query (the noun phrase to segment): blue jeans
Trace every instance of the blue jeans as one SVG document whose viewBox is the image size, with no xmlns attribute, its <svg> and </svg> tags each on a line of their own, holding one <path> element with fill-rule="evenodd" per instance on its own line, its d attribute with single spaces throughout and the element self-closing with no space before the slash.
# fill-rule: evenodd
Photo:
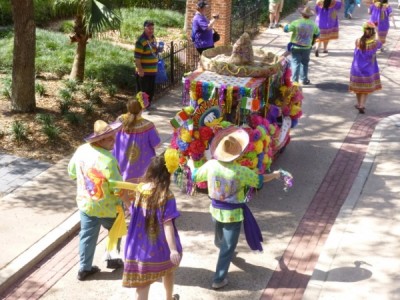
<svg viewBox="0 0 400 300">
<path fill-rule="evenodd" d="M 81 230 L 80 228 L 79 239 L 80 239 L 79 243 L 80 271 L 87 270 L 91 270 L 96 246 L 100 230 L 101 225 L 108 230 L 110 230 L 116 218 L 107 218 L 91 217 L 80 210 Z M 117 246 L 117 250 L 120 251 L 120 239 Z"/>
<path fill-rule="evenodd" d="M 344 15 L 345 19 L 349 14 L 353 14 L 355 7 L 355 3 L 351 3 L 350 5 L 350 0 L 345 0 L 345 4 Z"/>
<path fill-rule="evenodd" d="M 241 227 L 242 222 L 224 223 L 219 222 L 215 220 L 215 244 L 220 250 L 215 273 L 214 278 L 214 283 L 219 283 L 223 281 L 227 275 L 230 264 L 235 250 L 237 245 L 240 233 Z"/>
<path fill-rule="evenodd" d="M 308 80 L 308 67 L 310 59 L 311 48 L 292 48 L 291 52 L 292 56 L 291 62 L 292 76 L 292 82 L 299 82 L 299 77 L 303 82 Z"/>
</svg>

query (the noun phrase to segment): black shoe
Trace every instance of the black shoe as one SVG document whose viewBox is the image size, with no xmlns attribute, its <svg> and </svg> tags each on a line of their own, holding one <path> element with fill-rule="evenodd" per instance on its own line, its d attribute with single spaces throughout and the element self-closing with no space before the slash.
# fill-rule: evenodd
<svg viewBox="0 0 400 300">
<path fill-rule="evenodd" d="M 180 298 L 179 294 L 174 294 L 172 298 L 174 300 L 179 300 Z"/>
<path fill-rule="evenodd" d="M 78 272 L 78 274 L 77 279 L 81 281 L 85 280 L 87 277 L 93 274 L 100 272 L 100 268 L 99 268 L 96 266 L 92 266 L 91 270 L 82 270 Z"/>
<path fill-rule="evenodd" d="M 110 259 L 108 260 L 107 261 L 107 268 L 112 269 L 118 269 L 124 266 L 124 264 L 122 260 L 123 259 Z"/>
<path fill-rule="evenodd" d="M 303 85 L 307 85 L 311 84 L 310 80 L 308 79 L 302 82 Z"/>
<path fill-rule="evenodd" d="M 319 57 L 319 50 L 317 50 L 319 49 L 315 50 L 315 56 L 318 57 Z"/>
</svg>

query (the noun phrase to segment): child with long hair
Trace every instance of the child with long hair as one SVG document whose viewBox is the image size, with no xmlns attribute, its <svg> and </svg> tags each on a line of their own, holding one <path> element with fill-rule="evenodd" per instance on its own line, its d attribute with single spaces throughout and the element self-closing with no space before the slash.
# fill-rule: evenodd
<svg viewBox="0 0 400 300">
<path fill-rule="evenodd" d="M 173 295 L 174 273 L 180 263 L 182 255 L 182 248 L 175 221 L 180 215 L 177 209 L 175 197 L 170 190 L 171 174 L 177 169 L 179 158 L 177 151 L 169 148 L 164 155 L 153 157 L 141 183 L 136 186 L 136 195 L 135 200 L 131 207 L 131 220 L 129 225 L 125 248 L 125 260 L 123 278 L 123 287 L 136 288 L 135 299 L 139 300 L 148 299 L 149 290 L 152 283 L 162 278 L 167 300 L 178 300 L 180 295 Z"/>
<path fill-rule="evenodd" d="M 382 44 L 385 44 L 387 35 L 390 27 L 389 18 L 393 18 L 392 13 L 392 7 L 389 5 L 388 0 L 378 0 L 371 4 L 368 11 L 370 15 L 370 19 L 369 21 L 374 23 L 377 27 L 377 31 L 378 37 Z M 382 49 L 383 51 L 383 46 Z"/>
<path fill-rule="evenodd" d="M 363 36 L 356 40 L 353 60 L 350 75 L 350 80 L 349 91 L 356 93 L 357 103 L 354 107 L 359 110 L 359 113 L 364 114 L 365 112 L 365 106 L 368 95 L 373 92 L 382 89 L 380 77 L 380 73 L 376 57 L 376 52 L 381 48 L 382 44 L 380 41 L 375 39 L 375 24 L 371 22 L 367 22 L 363 24 Z"/>
<path fill-rule="evenodd" d="M 315 8 L 316 13 L 316 17 L 315 22 L 318 26 L 320 30 L 320 34 L 316 41 L 317 41 L 315 54 L 318 58 L 319 54 L 319 49 L 322 42 L 323 45 L 323 52 L 328 53 L 327 49 L 329 41 L 334 39 L 338 39 L 339 35 L 339 30 L 338 13 L 342 5 L 341 1 L 335 0 L 317 0 Z"/>
</svg>

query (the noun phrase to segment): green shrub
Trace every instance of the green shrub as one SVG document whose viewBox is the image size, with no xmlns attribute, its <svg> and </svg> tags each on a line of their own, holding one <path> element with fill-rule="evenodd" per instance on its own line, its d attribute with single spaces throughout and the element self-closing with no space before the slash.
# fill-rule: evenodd
<svg viewBox="0 0 400 300">
<path fill-rule="evenodd" d="M 63 33 L 72 33 L 74 30 L 74 21 L 72 20 L 65 20 L 64 22 L 63 20 L 60 26 L 59 31 Z"/>
<path fill-rule="evenodd" d="M 62 89 L 59 91 L 59 95 L 62 100 L 64 100 L 72 102 L 73 98 L 72 92 L 68 89 Z"/>
<path fill-rule="evenodd" d="M 13 122 L 11 128 L 11 134 L 13 138 L 19 142 L 20 142 L 27 139 L 27 129 L 26 127 L 21 121 L 17 120 Z"/>
<path fill-rule="evenodd" d="M 97 105 L 101 105 L 103 104 L 103 100 L 102 99 L 99 92 L 97 91 L 95 91 L 90 95 L 90 99 L 89 99 L 92 103 Z"/>
<path fill-rule="evenodd" d="M 59 138 L 60 132 L 61 134 L 61 129 L 58 127 L 52 124 L 47 124 L 42 127 L 42 129 L 43 133 L 48 137 L 49 141 L 53 141 Z"/>
<path fill-rule="evenodd" d="M 68 122 L 74 125 L 78 125 L 83 123 L 83 117 L 77 113 L 69 112 L 65 114 L 64 117 Z"/>
<path fill-rule="evenodd" d="M 90 115 L 94 113 L 94 110 L 93 103 L 89 102 L 84 102 L 81 106 L 83 110 L 84 110 L 86 115 Z"/>
<path fill-rule="evenodd" d="M 1 87 L 0 91 L 2 96 L 3 96 L 8 100 L 10 100 L 12 95 L 12 81 L 11 77 L 4 77 L 1 83 Z"/>
<path fill-rule="evenodd" d="M 106 90 L 108 94 L 110 97 L 114 97 L 115 96 L 117 92 L 117 88 L 116 85 L 112 84 L 110 84 L 106 86 Z"/>
<path fill-rule="evenodd" d="M 64 82 L 64 83 L 67 89 L 71 92 L 76 92 L 78 89 L 78 83 L 79 85 L 78 81 L 70 79 L 69 79 Z"/>
<path fill-rule="evenodd" d="M 72 100 L 62 100 L 64 99 L 60 100 L 59 101 L 58 103 L 61 114 L 65 115 L 66 114 L 70 111 L 71 108 L 73 103 L 72 104 Z"/>
<path fill-rule="evenodd" d="M 52 125 L 54 121 L 54 117 L 52 115 L 43 113 L 39 113 L 35 115 L 35 120 L 39 122 L 45 126 L 47 126 Z"/>
<path fill-rule="evenodd" d="M 35 85 L 35 92 L 40 96 L 44 96 L 46 92 L 45 89 L 44 85 L 38 82 L 36 82 Z"/>
</svg>

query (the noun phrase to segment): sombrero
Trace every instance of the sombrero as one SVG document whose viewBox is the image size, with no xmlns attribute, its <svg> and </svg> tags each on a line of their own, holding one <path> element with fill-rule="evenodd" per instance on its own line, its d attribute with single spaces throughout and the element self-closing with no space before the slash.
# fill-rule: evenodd
<svg viewBox="0 0 400 300">
<path fill-rule="evenodd" d="M 304 16 L 309 17 L 313 16 L 315 14 L 313 10 L 308 6 L 305 6 L 303 9 L 301 8 L 298 9 L 298 12 Z"/>
<path fill-rule="evenodd" d="M 243 129 L 235 126 L 232 126 L 225 129 L 218 131 L 211 143 L 210 149 L 212 157 L 220 161 L 227 162 L 233 161 L 240 156 L 247 146 L 249 142 L 249 136 L 247 132 Z"/>
<path fill-rule="evenodd" d="M 94 132 L 83 139 L 87 142 L 92 143 L 106 138 L 114 134 L 119 130 L 122 125 L 121 121 L 116 121 L 112 123 L 109 124 L 102 120 L 96 120 L 94 124 Z"/>
</svg>

